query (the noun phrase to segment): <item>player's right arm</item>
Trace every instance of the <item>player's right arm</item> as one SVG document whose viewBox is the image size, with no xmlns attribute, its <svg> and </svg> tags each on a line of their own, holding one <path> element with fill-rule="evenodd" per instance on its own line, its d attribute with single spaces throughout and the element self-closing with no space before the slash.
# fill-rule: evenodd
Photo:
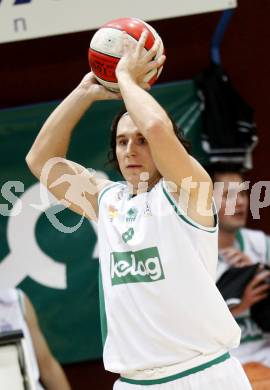
<svg viewBox="0 0 270 390">
<path fill-rule="evenodd" d="M 88 108 L 97 100 L 119 99 L 119 95 L 108 91 L 107 89 L 97 83 L 91 71 L 83 78 L 81 82 L 52 113 L 45 122 L 26 157 L 27 164 L 31 171 L 50 191 L 59 201 L 68 200 L 68 207 L 74 211 L 91 219 L 95 219 L 97 215 L 98 211 L 97 197 L 99 192 L 111 182 L 92 174 L 87 169 L 76 163 L 66 159 L 72 133 L 74 128 Z M 70 187 L 70 182 L 64 180 L 71 177 L 72 174 L 77 176 L 73 182 L 76 187 L 78 195 L 80 192 L 86 200 L 90 202 L 92 212 L 79 206 L 75 196 L 74 201 L 70 201 L 70 197 L 66 200 L 66 194 Z M 88 141 L 91 142 L 91 134 Z"/>
</svg>

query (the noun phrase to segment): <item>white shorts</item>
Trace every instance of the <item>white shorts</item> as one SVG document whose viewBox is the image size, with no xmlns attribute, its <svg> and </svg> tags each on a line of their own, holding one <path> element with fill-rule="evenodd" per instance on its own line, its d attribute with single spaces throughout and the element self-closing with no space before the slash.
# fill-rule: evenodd
<svg viewBox="0 0 270 390">
<path fill-rule="evenodd" d="M 238 360 L 231 356 L 230 358 L 221 363 L 217 364 L 205 369 L 178 379 L 163 383 L 153 384 L 134 384 L 124 382 L 119 379 L 114 384 L 113 390 L 140 390 L 144 389 L 155 390 L 253 390 L 242 367 Z"/>
</svg>

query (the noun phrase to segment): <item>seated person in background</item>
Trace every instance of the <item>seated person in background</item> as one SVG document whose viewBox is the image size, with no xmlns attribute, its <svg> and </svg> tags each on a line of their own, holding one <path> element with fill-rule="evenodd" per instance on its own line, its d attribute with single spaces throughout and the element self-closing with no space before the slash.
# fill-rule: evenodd
<svg viewBox="0 0 270 390">
<path fill-rule="evenodd" d="M 212 167 L 208 170 L 215 185 L 219 182 L 224 184 L 220 206 L 219 215 L 219 238 L 218 243 L 219 247 L 218 278 L 230 267 L 242 267 L 257 263 L 270 264 L 270 237 L 266 235 L 263 231 L 255 230 L 245 228 L 248 212 L 249 204 L 248 191 L 237 192 L 232 188 L 237 186 L 244 181 L 243 175 L 235 170 L 221 166 Z M 270 389 L 270 334 L 264 333 L 251 317 L 250 312 L 250 308 L 256 303 L 267 297 L 270 287 L 269 283 L 267 283 L 270 273 L 269 271 L 263 271 L 256 274 L 250 282 L 245 287 L 241 302 L 230 310 L 241 328 L 242 333 L 240 346 L 236 349 L 232 350 L 231 354 L 237 357 L 243 365 L 254 389 L 262 390 Z M 236 200 L 235 209 L 233 215 L 226 215 L 225 211 L 226 205 Z M 216 200 L 218 205 L 218 191 L 215 191 Z"/>
<path fill-rule="evenodd" d="M 44 388 L 39 384 L 39 379 L 46 390 L 70 390 L 71 388 L 60 365 L 52 355 L 40 329 L 34 308 L 29 299 L 21 290 L 15 289 L 0 289 L 0 333 L 19 329 L 23 332 L 29 351 L 30 358 L 32 365 L 33 373 L 37 386 L 37 390 Z"/>
</svg>

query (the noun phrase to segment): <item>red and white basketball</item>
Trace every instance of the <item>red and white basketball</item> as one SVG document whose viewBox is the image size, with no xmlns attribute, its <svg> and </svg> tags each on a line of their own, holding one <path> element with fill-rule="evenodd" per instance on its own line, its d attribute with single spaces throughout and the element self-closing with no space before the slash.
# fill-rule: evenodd
<svg viewBox="0 0 270 390">
<path fill-rule="evenodd" d="M 115 73 L 115 69 L 122 55 L 123 45 L 123 36 L 122 31 L 126 32 L 129 40 L 135 45 L 139 39 L 143 31 L 146 30 L 149 32 L 145 45 L 145 52 L 151 48 L 158 37 L 160 38 L 158 34 L 152 26 L 141 20 L 136 18 L 119 18 L 111 21 L 103 25 L 94 35 L 91 41 L 88 56 L 90 67 L 99 83 L 100 83 L 110 90 L 118 92 L 119 90 Z M 163 66 L 161 66 L 157 69 L 151 70 L 143 80 L 151 85 L 157 80 L 162 70 Z M 164 52 L 164 46 L 161 44 L 157 53 L 155 59 L 159 58 Z"/>
</svg>

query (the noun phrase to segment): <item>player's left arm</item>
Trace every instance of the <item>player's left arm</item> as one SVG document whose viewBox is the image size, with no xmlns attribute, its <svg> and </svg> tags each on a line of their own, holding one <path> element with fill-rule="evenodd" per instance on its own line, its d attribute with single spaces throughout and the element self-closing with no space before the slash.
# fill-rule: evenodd
<svg viewBox="0 0 270 390">
<path fill-rule="evenodd" d="M 25 318 L 28 325 L 34 348 L 37 358 L 40 374 L 40 378 L 42 383 L 47 390 L 72 390 L 68 382 L 63 370 L 60 365 L 53 356 L 43 335 L 39 326 L 36 314 L 34 309 L 28 297 L 24 294 L 25 312 Z"/>
<path fill-rule="evenodd" d="M 193 204 L 197 204 L 199 192 L 200 182 L 205 182 L 208 189 L 204 200 L 207 208 L 211 208 L 213 187 L 211 179 L 208 174 L 203 168 L 186 150 L 177 137 L 174 132 L 172 123 L 166 112 L 154 98 L 145 90 L 141 87 L 143 78 L 148 71 L 155 67 L 159 67 L 164 61 L 164 57 L 160 57 L 158 61 L 152 61 L 158 50 L 158 41 L 147 54 L 143 54 L 143 48 L 147 35 L 143 34 L 140 39 L 135 50 L 129 47 L 128 41 L 126 41 L 125 52 L 116 69 L 119 87 L 128 112 L 137 127 L 149 144 L 153 160 L 158 170 L 165 179 L 176 184 L 179 192 L 184 179 L 190 178 L 194 184 L 194 188 L 190 188 L 190 198 Z M 205 220 L 207 226 L 209 223 L 209 218 Z"/>
</svg>

